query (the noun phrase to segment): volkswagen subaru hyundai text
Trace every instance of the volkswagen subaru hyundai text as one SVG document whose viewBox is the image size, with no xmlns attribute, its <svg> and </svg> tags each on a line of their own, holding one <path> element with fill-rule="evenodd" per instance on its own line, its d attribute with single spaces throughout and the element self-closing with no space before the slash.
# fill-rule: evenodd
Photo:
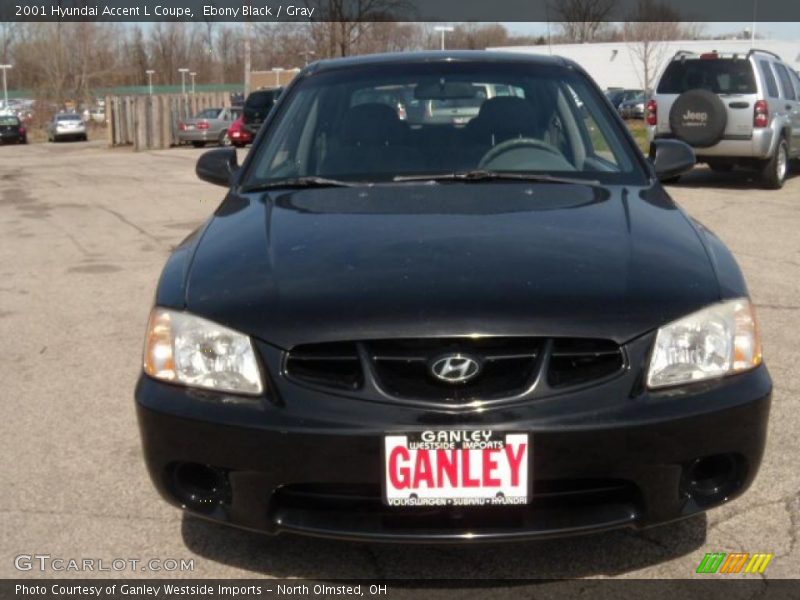
<svg viewBox="0 0 800 600">
<path fill-rule="evenodd" d="M 164 268 L 147 328 L 142 372 L 135 394 L 145 458 L 154 484 L 166 500 L 204 518 L 249 529 L 368 540 L 440 542 L 536 538 L 627 527 L 647 527 L 692 515 L 733 499 L 752 483 L 763 455 L 772 384 L 762 359 L 757 323 L 743 277 L 729 249 L 675 204 L 658 181 L 691 169 L 695 154 L 683 141 L 656 139 L 646 160 L 606 97 L 579 66 L 563 59 L 482 52 L 446 52 L 360 57 L 319 62 L 305 68 L 281 96 L 241 167 L 232 148 L 209 151 L 196 164 L 199 178 L 227 187 L 228 194 L 206 223 L 178 246 Z M 468 123 L 431 123 L 376 100 L 379 90 L 404 88 L 417 102 L 473 101 L 487 84 L 508 92 L 484 99 Z"/>
</svg>

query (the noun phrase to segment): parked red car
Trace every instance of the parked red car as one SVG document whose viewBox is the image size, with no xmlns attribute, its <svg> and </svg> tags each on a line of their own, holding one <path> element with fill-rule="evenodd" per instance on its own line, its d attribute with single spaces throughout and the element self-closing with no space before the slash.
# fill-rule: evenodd
<svg viewBox="0 0 800 600">
<path fill-rule="evenodd" d="M 244 126 L 243 117 L 240 117 L 232 123 L 228 130 L 228 136 L 232 144 L 236 147 L 243 147 L 247 144 L 252 142 L 253 138 L 252 134 L 245 129 Z"/>
</svg>

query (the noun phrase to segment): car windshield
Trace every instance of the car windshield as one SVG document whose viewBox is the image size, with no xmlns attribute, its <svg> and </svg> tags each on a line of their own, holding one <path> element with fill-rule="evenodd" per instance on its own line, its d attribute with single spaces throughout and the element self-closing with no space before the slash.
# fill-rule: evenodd
<svg viewBox="0 0 800 600">
<path fill-rule="evenodd" d="M 13 116 L 0 116 L 0 125 L 5 126 L 14 126 L 19 125 L 19 121 L 17 117 Z"/>
<path fill-rule="evenodd" d="M 605 182 L 638 183 L 646 179 L 634 149 L 606 106 L 602 96 L 583 74 L 561 66 L 505 62 L 450 62 L 368 65 L 350 69 L 331 69 L 304 78 L 294 86 L 251 162 L 244 185 L 251 188 L 290 179 L 317 177 L 342 181 L 380 183 L 416 176 L 480 171 L 551 175 Z M 454 114 L 449 121 L 431 113 L 433 102 L 438 106 L 451 106 Z M 397 96 L 407 98 L 407 106 L 396 101 Z M 476 107 L 468 113 L 463 106 Z"/>
<path fill-rule="evenodd" d="M 56 117 L 58 121 L 77 121 L 81 120 L 81 116 L 74 114 L 66 114 L 62 115 L 59 115 Z"/>
<path fill-rule="evenodd" d="M 669 64 L 658 86 L 657 93 L 664 94 L 680 94 L 693 89 L 704 89 L 716 94 L 756 94 L 756 85 L 751 64 L 745 59 L 710 59 L 702 58 L 693 59 L 675 60 Z"/>
</svg>

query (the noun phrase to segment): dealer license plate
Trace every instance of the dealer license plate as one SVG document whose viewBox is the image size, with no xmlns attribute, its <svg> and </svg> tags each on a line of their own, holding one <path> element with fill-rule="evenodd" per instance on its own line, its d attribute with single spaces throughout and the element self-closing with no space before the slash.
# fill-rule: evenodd
<svg viewBox="0 0 800 600">
<path fill-rule="evenodd" d="M 522 433 L 512 433 L 487 430 L 466 431 L 456 430 L 432 430 L 419 432 L 386 435 L 384 442 L 384 502 L 390 506 L 486 506 L 527 504 L 529 495 L 529 435 Z"/>
</svg>

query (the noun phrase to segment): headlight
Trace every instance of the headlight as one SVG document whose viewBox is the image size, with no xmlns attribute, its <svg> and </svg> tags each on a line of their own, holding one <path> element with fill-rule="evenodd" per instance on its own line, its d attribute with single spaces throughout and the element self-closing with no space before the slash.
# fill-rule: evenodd
<svg viewBox="0 0 800 600">
<path fill-rule="evenodd" d="M 156 307 L 152 310 L 148 324 L 144 353 L 144 372 L 154 378 L 201 388 L 248 394 L 260 394 L 263 388 L 261 375 L 250 337 L 202 318 L 189 314 Z"/>
<path fill-rule="evenodd" d="M 759 365 L 762 359 L 759 333 L 754 310 L 749 300 L 742 298 L 713 305 L 662 327 L 658 331 L 648 373 L 647 383 L 650 388 L 666 387 L 714 378 L 751 369 Z"/>
</svg>

